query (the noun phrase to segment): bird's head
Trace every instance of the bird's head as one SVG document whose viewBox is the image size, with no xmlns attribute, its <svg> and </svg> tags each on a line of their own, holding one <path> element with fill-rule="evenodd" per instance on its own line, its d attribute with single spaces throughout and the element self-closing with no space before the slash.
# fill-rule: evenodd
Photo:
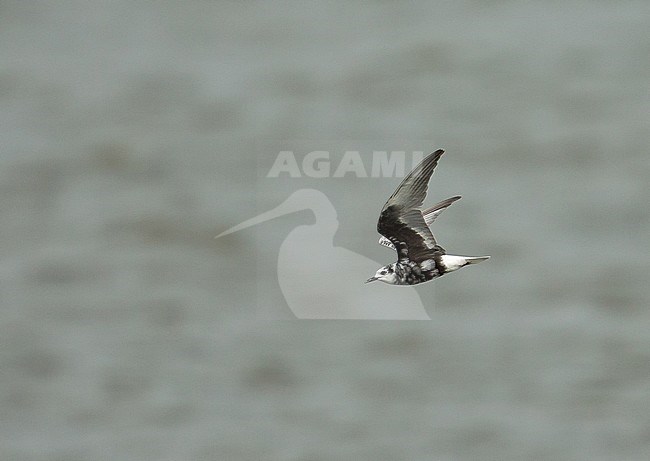
<svg viewBox="0 0 650 461">
<path fill-rule="evenodd" d="M 387 265 L 378 269 L 375 275 L 367 280 L 365 283 L 367 283 L 378 280 L 388 284 L 397 284 L 397 275 L 395 272 L 395 262 L 394 264 Z"/>
</svg>

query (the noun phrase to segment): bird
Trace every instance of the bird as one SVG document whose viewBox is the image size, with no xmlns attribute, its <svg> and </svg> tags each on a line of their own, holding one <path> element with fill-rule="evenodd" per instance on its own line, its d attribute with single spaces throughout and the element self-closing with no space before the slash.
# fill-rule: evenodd
<svg viewBox="0 0 650 461">
<path fill-rule="evenodd" d="M 440 202 L 423 212 L 421 208 L 427 193 L 429 180 L 444 150 L 439 149 L 425 157 L 403 180 L 382 208 L 376 229 L 382 236 L 380 244 L 396 249 L 398 257 L 396 262 L 386 265 L 377 270 L 374 276 L 370 277 L 366 282 L 380 281 L 392 285 L 414 285 L 426 282 L 463 267 L 487 260 L 491 256 L 466 256 L 447 254 L 444 248 L 437 243 L 428 225 L 436 219 L 441 212 L 461 197 L 455 196 Z"/>
</svg>

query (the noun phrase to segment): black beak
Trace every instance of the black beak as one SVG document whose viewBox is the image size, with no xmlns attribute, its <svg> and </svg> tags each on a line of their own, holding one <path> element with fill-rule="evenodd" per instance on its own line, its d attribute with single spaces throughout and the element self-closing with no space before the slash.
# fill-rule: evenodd
<svg viewBox="0 0 650 461">
<path fill-rule="evenodd" d="M 368 283 L 374 281 L 378 279 L 378 278 L 374 276 L 370 278 L 364 283 Z"/>
</svg>

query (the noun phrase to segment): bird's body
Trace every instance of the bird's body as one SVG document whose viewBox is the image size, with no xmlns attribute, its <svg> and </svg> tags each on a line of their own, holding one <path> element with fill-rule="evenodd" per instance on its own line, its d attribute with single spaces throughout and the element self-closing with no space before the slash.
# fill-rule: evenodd
<svg viewBox="0 0 650 461">
<path fill-rule="evenodd" d="M 414 285 L 431 280 L 470 264 L 475 264 L 489 258 L 489 256 L 472 257 L 448 254 L 436 241 L 428 226 L 435 220 L 440 213 L 461 197 L 456 196 L 442 201 L 430 208 L 422 211 L 421 207 L 427 192 L 430 177 L 444 151 L 438 150 L 428 156 L 406 176 L 382 209 L 377 227 L 378 232 L 383 236 L 380 240 L 381 244 L 396 249 L 398 256 L 398 261 L 380 268 L 367 282 L 376 280 L 395 285 Z"/>
</svg>

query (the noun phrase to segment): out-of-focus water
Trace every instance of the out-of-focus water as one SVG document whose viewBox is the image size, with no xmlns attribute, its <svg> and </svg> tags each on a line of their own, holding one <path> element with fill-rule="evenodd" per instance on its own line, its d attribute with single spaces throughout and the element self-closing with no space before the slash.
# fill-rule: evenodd
<svg viewBox="0 0 650 461">
<path fill-rule="evenodd" d="M 0 242 L 0 459 L 7 460 L 477 460 L 646 460 L 650 451 L 650 289 L 649 282 L 650 9 L 647 2 L 309 2 L 5 2 L 0 2 Z M 431 202 L 456 194 L 464 195 L 435 225 L 445 247 L 463 253 L 492 254 L 492 260 L 417 288 L 432 322 L 293 321 L 276 285 L 275 250 L 293 228 L 314 219 L 306 211 L 263 225 L 265 244 L 257 248 L 255 232 L 243 232 L 215 241 L 212 236 L 287 198 L 260 186 L 260 156 L 275 156 L 285 139 L 325 141 L 427 139 L 448 151 L 431 186 Z M 382 197 L 350 195 L 351 176 L 336 184 L 340 226 L 335 242 L 378 261 L 390 262 L 389 252 L 375 244 L 374 219 L 397 179 L 373 180 Z M 270 287 L 266 301 L 282 321 L 260 316 L 259 287 Z M 296 179 L 296 187 L 318 187 L 318 183 Z"/>
</svg>

